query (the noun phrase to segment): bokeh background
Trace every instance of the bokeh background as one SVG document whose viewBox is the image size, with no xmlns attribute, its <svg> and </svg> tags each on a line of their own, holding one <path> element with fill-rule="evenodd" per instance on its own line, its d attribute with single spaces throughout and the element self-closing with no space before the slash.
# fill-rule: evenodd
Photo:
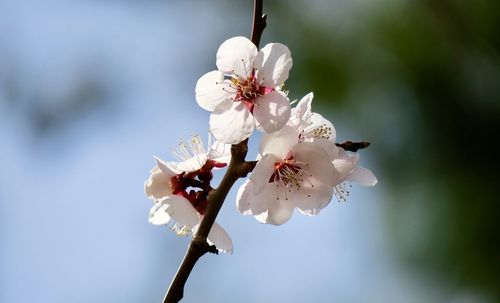
<svg viewBox="0 0 500 303">
<path fill-rule="evenodd" d="M 235 247 L 233 256 L 205 256 L 197 265 L 187 285 L 184 302 L 500 302 L 498 139 L 500 112 L 500 2 L 493 0 L 331 0 L 266 0 L 264 8 L 269 20 L 261 42 L 283 42 L 291 48 L 294 64 L 287 87 L 293 100 L 315 91 L 314 109 L 335 122 L 339 140 L 367 140 L 373 144 L 361 153 L 361 164 L 374 170 L 380 181 L 374 189 L 353 185 L 348 203 L 332 202 L 317 218 L 295 214 L 290 222 L 278 228 L 259 224 L 253 218 L 240 216 L 234 207 L 235 187 L 217 219 L 231 235 Z M 231 36 L 250 34 L 252 1 L 86 0 L 0 0 L 0 303 L 30 302 L 160 302 L 190 240 L 176 236 L 166 228 L 152 226 L 146 221 L 151 202 L 144 196 L 143 185 L 153 164 L 153 154 L 172 160 L 168 149 L 193 133 L 206 134 L 209 113 L 196 106 L 193 87 L 200 76 L 215 67 L 215 53 L 220 43 Z M 251 138 L 250 157 L 255 157 L 258 135 Z"/>
</svg>

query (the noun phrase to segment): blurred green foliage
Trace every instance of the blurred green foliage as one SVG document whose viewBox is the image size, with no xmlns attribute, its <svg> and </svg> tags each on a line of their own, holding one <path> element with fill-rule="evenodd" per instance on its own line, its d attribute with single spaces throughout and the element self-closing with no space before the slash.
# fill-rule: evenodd
<svg viewBox="0 0 500 303">
<path fill-rule="evenodd" d="M 432 280 L 436 278 L 450 289 L 471 289 L 496 302 L 500 302 L 499 207 L 499 173 L 497 141 L 500 133 L 500 1 L 474 0 L 379 1 L 327 1 L 309 4 L 303 1 L 267 1 L 264 9 L 270 16 L 267 36 L 278 37 L 293 50 L 294 66 L 287 86 L 295 88 L 290 98 L 299 98 L 309 91 L 315 91 L 316 109 L 329 110 L 331 116 L 339 117 L 338 112 L 343 114 L 342 126 L 336 123 L 337 128 L 353 128 L 357 139 L 371 141 L 373 146 L 364 154 L 370 154 L 378 165 L 379 184 L 387 194 L 387 226 L 395 247 L 405 262 Z"/>
</svg>

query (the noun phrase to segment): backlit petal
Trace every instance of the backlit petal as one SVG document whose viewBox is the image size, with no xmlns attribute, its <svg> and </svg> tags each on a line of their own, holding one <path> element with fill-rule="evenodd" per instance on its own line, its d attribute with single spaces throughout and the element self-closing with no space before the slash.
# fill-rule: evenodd
<svg viewBox="0 0 500 303">
<path fill-rule="evenodd" d="M 258 129 L 267 133 L 271 133 L 280 130 L 288 121 L 290 117 L 291 107 L 288 98 L 281 93 L 273 91 L 257 99 L 253 110 L 253 114 L 258 123 L 257 126 Z"/>
<path fill-rule="evenodd" d="M 339 180 L 340 179 L 327 153 L 323 150 L 321 146 L 314 142 L 307 142 L 303 143 L 300 143 L 294 146 L 292 150 L 293 157 L 296 161 L 305 163 L 307 164 L 302 166 L 306 173 L 311 175 L 322 183 L 334 185 L 335 180 Z"/>
<path fill-rule="evenodd" d="M 314 177 L 310 177 L 307 181 L 302 183 L 301 190 L 293 189 L 289 197 L 293 202 L 296 208 L 302 213 L 307 215 L 312 216 L 319 214 L 320 210 L 327 206 L 331 200 L 333 195 L 333 189 L 331 185 L 323 183 Z"/>
<path fill-rule="evenodd" d="M 253 68 L 255 58 L 257 57 L 258 51 L 255 45 L 247 38 L 239 36 L 231 38 L 222 43 L 217 52 L 216 59 L 216 64 L 219 70 L 227 74 L 235 73 L 237 76 L 248 78 Z"/>
<path fill-rule="evenodd" d="M 315 139 L 313 142 L 320 148 L 321 148 L 327 153 L 328 157 L 331 161 L 339 157 L 339 147 L 337 147 L 333 141 L 326 139 Z"/>
<path fill-rule="evenodd" d="M 156 202 L 150 210 L 149 217 L 149 222 L 155 225 L 161 225 L 169 223 L 170 222 L 171 218 L 167 211 L 169 205 L 160 202 Z"/>
<path fill-rule="evenodd" d="M 309 120 L 311 124 L 310 124 L 309 128 L 315 130 L 316 138 L 323 138 L 328 139 L 334 142 L 335 142 L 336 136 L 336 132 L 335 128 L 332 123 L 321 115 L 317 113 L 312 113 Z"/>
<path fill-rule="evenodd" d="M 219 112 L 216 110 L 210 115 L 210 130 L 215 137 L 220 141 L 227 144 L 237 144 L 250 136 L 253 131 L 255 123 L 252 116 L 242 102 L 234 102 L 229 110 Z"/>
<path fill-rule="evenodd" d="M 209 142 L 209 149 L 207 155 L 208 159 L 214 160 L 218 162 L 223 163 L 229 164 L 231 157 L 231 146 L 232 145 L 223 143 L 217 140 L 213 141 L 212 143 L 210 139 Z M 210 138 L 213 135 L 209 134 Z"/>
<path fill-rule="evenodd" d="M 287 46 L 280 43 L 269 43 L 262 48 L 259 52 L 259 59 L 255 62 L 259 65 L 256 66 L 257 72 L 257 78 L 258 82 L 267 87 L 277 87 L 283 84 L 288 78 L 290 70 L 292 66 L 292 60 L 290 51 Z"/>
<path fill-rule="evenodd" d="M 174 170 L 182 172 L 193 172 L 199 169 L 206 163 L 207 159 L 207 154 L 203 153 L 198 155 L 197 155 L 184 161 L 178 162 L 167 162 L 167 163 L 170 167 L 174 168 Z"/>
<path fill-rule="evenodd" d="M 310 93 L 303 97 L 292 110 L 291 115 L 291 120 L 296 123 L 300 121 L 307 120 L 308 120 L 308 118 L 311 114 L 312 101 L 314 96 L 312 92 L 310 92 Z"/>
<path fill-rule="evenodd" d="M 259 154 L 262 155 L 269 154 L 273 154 L 277 156 L 282 159 L 284 159 L 293 146 L 298 143 L 298 133 L 295 127 L 285 125 L 282 129 L 276 132 L 268 134 L 264 134 L 259 145 Z"/>
<path fill-rule="evenodd" d="M 161 159 L 157 157 L 154 157 L 158 167 L 163 173 L 170 177 L 171 177 L 182 172 L 183 171 L 179 171 L 176 167 L 176 162 L 170 162 L 164 161 Z"/>
<path fill-rule="evenodd" d="M 340 181 L 336 183 L 332 184 L 335 185 L 346 180 L 349 176 L 355 167 L 359 159 L 359 154 L 355 153 L 351 155 L 342 149 L 339 149 L 339 157 L 333 160 L 332 162 L 335 167 L 336 170 L 340 177 Z"/>
<path fill-rule="evenodd" d="M 227 253 L 232 253 L 233 249 L 233 246 L 232 241 L 230 237 L 226 231 L 217 223 L 215 222 L 212 227 L 208 235 L 208 236 L 207 240 L 209 244 L 214 245 L 215 245 L 218 250 Z"/>
<path fill-rule="evenodd" d="M 186 226 L 191 229 L 198 224 L 200 220 L 200 216 L 195 209 L 188 200 L 182 197 L 176 196 L 168 196 L 158 201 L 153 207 L 150 212 L 150 217 L 149 221 L 153 224 L 157 225 L 166 224 L 172 219 L 178 224 L 182 226 Z"/>
<path fill-rule="evenodd" d="M 202 76 L 197 82 L 195 90 L 195 95 L 197 103 L 205 110 L 212 111 L 218 107 L 222 107 L 226 108 L 229 107 L 235 95 L 236 90 L 230 87 L 228 80 L 224 80 L 224 73 L 217 71 L 211 71 Z"/>
<path fill-rule="evenodd" d="M 151 175 L 149 179 L 145 183 L 145 193 L 148 198 L 156 200 L 172 194 L 172 190 L 170 186 L 170 177 L 165 174 L 156 166 L 151 170 Z"/>
<path fill-rule="evenodd" d="M 378 181 L 375 175 L 370 170 L 363 167 L 357 166 L 351 172 L 347 180 L 350 181 L 355 182 L 363 186 L 372 186 L 377 185 Z"/>
<path fill-rule="evenodd" d="M 254 217 L 261 223 L 276 225 L 281 225 L 287 222 L 290 218 L 293 212 L 294 207 L 290 200 L 281 199 L 274 201 L 270 206 L 268 210 Z"/>
<path fill-rule="evenodd" d="M 251 181 L 252 180 L 247 179 L 240 187 L 238 190 L 236 200 L 236 206 L 239 212 L 244 215 L 251 215 L 252 213 L 250 207 L 251 209 L 251 204 L 252 199 L 255 195 L 253 191 L 253 185 Z"/>
<path fill-rule="evenodd" d="M 269 183 L 269 181 L 275 169 L 274 166 L 275 163 L 282 160 L 273 154 L 267 154 L 262 157 L 250 175 L 249 179 L 253 181 L 253 189 L 255 194 L 259 194 Z"/>
</svg>

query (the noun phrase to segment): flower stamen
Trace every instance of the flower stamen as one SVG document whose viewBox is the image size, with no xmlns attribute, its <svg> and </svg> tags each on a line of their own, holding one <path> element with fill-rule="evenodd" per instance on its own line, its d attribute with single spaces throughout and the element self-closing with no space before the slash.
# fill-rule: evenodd
<svg viewBox="0 0 500 303">
<path fill-rule="evenodd" d="M 325 124 L 324 124 L 310 128 L 305 128 L 300 131 L 299 136 L 299 142 L 304 142 L 305 138 L 322 139 L 330 139 L 331 136 L 333 132 L 331 127 Z"/>
<path fill-rule="evenodd" d="M 252 69 L 251 73 L 243 78 L 236 75 L 231 76 L 229 79 L 231 83 L 230 87 L 236 90 L 234 98 L 234 102 L 243 102 L 250 112 L 253 113 L 254 106 L 259 105 L 255 102 L 257 98 L 261 97 L 275 90 L 272 88 L 266 87 L 262 85 L 263 81 L 262 79 L 258 84 L 255 74 L 256 70 Z M 245 68 L 245 72 L 247 71 L 246 66 L 244 60 L 242 60 L 243 64 Z"/>
<path fill-rule="evenodd" d="M 175 233 L 179 236 L 187 236 L 191 234 L 192 234 L 192 230 L 187 226 L 179 224 L 172 219 L 171 218 L 171 223 L 169 224 L 169 228 Z"/>
<path fill-rule="evenodd" d="M 334 186 L 333 191 L 334 189 L 334 194 L 339 202 L 346 202 L 350 194 L 349 190 L 347 188 L 347 183 L 344 182 Z M 351 186 L 350 184 L 349 187 Z"/>
<path fill-rule="evenodd" d="M 295 161 L 291 155 L 290 157 L 274 164 L 274 171 L 269 180 L 269 183 L 276 182 L 277 186 L 280 184 L 287 188 L 294 188 L 300 190 L 302 186 L 303 178 L 303 172 L 300 166 L 305 163 Z M 286 196 L 286 190 L 284 195 Z M 285 197 L 287 201 L 287 197 Z"/>
</svg>

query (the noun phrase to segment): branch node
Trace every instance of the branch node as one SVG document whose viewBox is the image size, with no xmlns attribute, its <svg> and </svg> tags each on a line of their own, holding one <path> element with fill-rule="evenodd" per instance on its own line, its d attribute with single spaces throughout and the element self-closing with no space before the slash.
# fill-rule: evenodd
<svg viewBox="0 0 500 303">
<path fill-rule="evenodd" d="M 209 245 L 208 250 L 208 252 L 214 254 L 218 255 L 219 252 L 215 245 Z"/>
<path fill-rule="evenodd" d="M 238 170 L 238 174 L 239 178 L 244 178 L 251 172 L 252 172 L 255 167 L 257 163 L 257 161 L 246 161 L 242 163 L 241 164 Z"/>
<path fill-rule="evenodd" d="M 207 252 L 209 251 L 209 245 L 204 238 L 199 236 L 195 236 L 192 240 L 191 244 L 189 248 L 191 250 L 195 252 L 196 254 L 197 255 L 201 257 L 203 255 Z"/>
</svg>

